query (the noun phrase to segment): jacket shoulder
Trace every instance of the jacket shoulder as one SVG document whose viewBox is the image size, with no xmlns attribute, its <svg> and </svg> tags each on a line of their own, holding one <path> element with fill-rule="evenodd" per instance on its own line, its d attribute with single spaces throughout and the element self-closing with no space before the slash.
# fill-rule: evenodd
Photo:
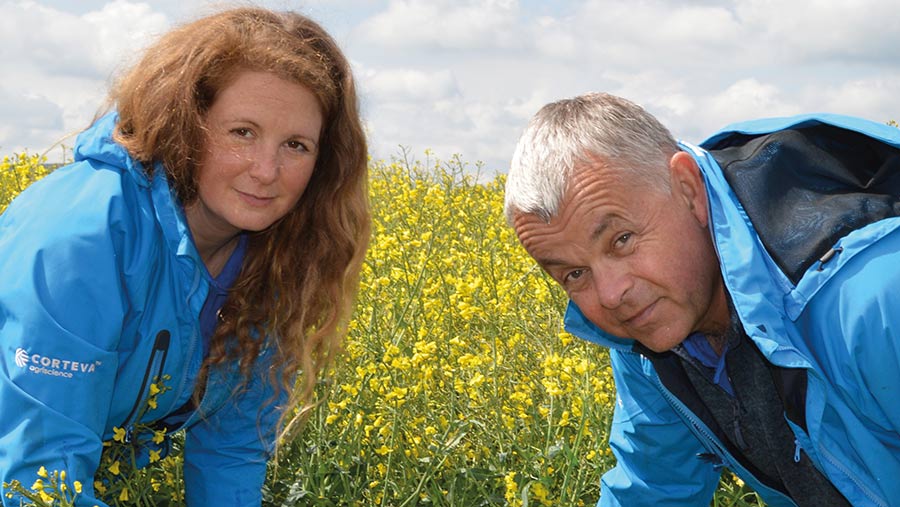
<svg viewBox="0 0 900 507">
<path fill-rule="evenodd" d="M 148 190 L 135 182 L 130 174 L 105 165 L 82 161 L 61 168 L 33 184 L 20 194 L 10 205 L 0 221 L 0 225 L 5 235 L 14 235 L 26 243 L 51 241 L 55 242 L 68 238 L 103 244 L 101 238 L 112 234 L 119 229 L 132 229 L 138 227 L 142 217 L 151 205 Z"/>
<path fill-rule="evenodd" d="M 29 301 L 36 301 L 65 328 L 74 333 L 90 334 L 88 314 L 122 315 L 128 304 L 128 286 L 139 278 L 152 275 L 152 260 L 159 248 L 147 190 L 136 184 L 125 173 L 83 161 L 59 169 L 25 190 L 0 217 L 0 272 L 4 273 L 4 304 L 17 308 Z M 103 307 L 87 308 L 83 301 Z M 25 308 L 19 308 L 20 312 L 33 312 Z"/>
</svg>

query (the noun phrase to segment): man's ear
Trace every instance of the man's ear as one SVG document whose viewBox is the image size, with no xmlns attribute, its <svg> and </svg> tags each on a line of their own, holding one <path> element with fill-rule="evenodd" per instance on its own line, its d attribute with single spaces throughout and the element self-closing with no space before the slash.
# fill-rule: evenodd
<svg viewBox="0 0 900 507">
<path fill-rule="evenodd" d="M 697 164 L 693 157 L 685 151 L 678 151 L 670 158 L 669 166 L 672 194 L 683 202 L 703 227 L 708 226 L 708 203 L 704 180 Z"/>
</svg>

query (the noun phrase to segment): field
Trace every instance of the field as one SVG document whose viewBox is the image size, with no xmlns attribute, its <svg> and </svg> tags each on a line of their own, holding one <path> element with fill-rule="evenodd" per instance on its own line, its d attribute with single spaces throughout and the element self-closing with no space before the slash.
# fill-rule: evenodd
<svg viewBox="0 0 900 507">
<path fill-rule="evenodd" d="M 344 352 L 317 390 L 319 404 L 298 439 L 282 447 L 277 465 L 271 466 L 264 492 L 265 506 L 476 506 L 593 505 L 599 497 L 600 475 L 616 463 L 606 443 L 615 395 L 606 350 L 575 339 L 560 328 L 566 297 L 523 251 L 502 218 L 503 175 L 479 184 L 478 171 L 458 158 L 439 162 L 425 154 L 424 161 L 404 159 L 370 163 L 370 192 L 374 215 L 373 236 L 364 268 L 358 302 Z M 180 491 L 177 457 L 157 461 L 147 470 L 111 474 L 126 480 L 107 493 L 111 505 L 179 503 Z M 0 208 L 28 182 L 44 173 L 37 158 L 17 154 L 0 165 Z M 727 473 L 711 506 L 759 506 L 758 499 Z M 106 463 L 100 471 L 111 478 Z"/>
</svg>

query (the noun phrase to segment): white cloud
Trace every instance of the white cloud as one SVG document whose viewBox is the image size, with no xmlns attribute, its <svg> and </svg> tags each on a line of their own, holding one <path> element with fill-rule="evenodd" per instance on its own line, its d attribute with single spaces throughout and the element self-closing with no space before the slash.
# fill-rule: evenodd
<svg viewBox="0 0 900 507">
<path fill-rule="evenodd" d="M 560 58 L 570 60 L 576 58 L 579 53 L 579 41 L 575 33 L 571 32 L 571 27 L 567 20 L 563 20 L 547 16 L 543 16 L 537 20 L 537 24 L 534 28 L 534 44 L 537 50 L 543 55 L 552 58 Z"/>
<path fill-rule="evenodd" d="M 0 122 L 0 148 L 4 154 L 29 148 L 34 152 L 47 147 L 45 142 L 48 136 L 60 132 L 63 127 L 62 110 L 58 105 L 39 96 L 25 94 L 0 86 L 0 118 L 7 120 Z"/>
<path fill-rule="evenodd" d="M 874 121 L 885 122 L 889 120 L 895 120 L 900 121 L 900 107 L 896 106 L 898 97 L 900 97 L 900 73 L 879 78 L 851 80 L 838 85 L 813 89 L 808 90 L 809 96 L 826 111 L 866 117 Z M 886 108 L 885 104 L 895 104 L 894 108 Z"/>
<path fill-rule="evenodd" d="M 741 43 L 743 31 L 730 9 L 717 6 L 695 5 L 690 2 L 667 2 L 663 0 L 652 0 L 641 2 L 624 2 L 612 0 L 587 0 L 567 22 L 583 46 L 584 58 L 591 63 L 596 62 L 622 69 L 639 69 L 651 66 L 657 68 L 694 67 L 708 63 L 712 55 L 720 54 Z"/>
<path fill-rule="evenodd" d="M 365 108 L 370 137 L 370 149 L 375 157 L 385 159 L 399 155 L 401 146 L 409 149 L 414 156 L 429 150 L 442 160 L 448 160 L 453 154 L 460 154 L 469 163 L 484 162 L 486 171 L 491 174 L 505 171 L 517 137 L 527 118 L 520 110 L 521 104 L 517 102 L 501 102 L 452 96 L 432 101 L 373 101 Z M 529 108 L 528 116 L 535 111 Z"/>
<path fill-rule="evenodd" d="M 361 24 L 360 29 L 361 37 L 374 43 L 388 47 L 400 47 L 415 46 L 419 48 L 481 49 L 489 47 L 508 47 L 518 42 L 517 31 L 518 3 L 514 0 L 466 0 L 462 1 L 446 0 L 391 0 L 386 10 L 375 15 Z"/>
<path fill-rule="evenodd" d="M 458 85 L 451 71 L 445 70 L 430 72 L 412 69 L 396 69 L 380 70 L 368 69 L 359 75 L 361 93 L 372 101 L 385 101 L 392 102 L 399 101 L 420 102 L 435 101 L 459 95 Z"/>
<path fill-rule="evenodd" d="M 77 15 L 47 7 L 32 1 L 0 4 L 0 54 L 4 61 L 21 67 L 42 69 L 48 74 L 105 79 L 120 61 L 145 43 L 148 34 L 161 32 L 168 24 L 164 15 L 153 12 L 147 4 L 137 4 L 122 0 L 117 0 L 103 6 L 100 10 Z"/>
<path fill-rule="evenodd" d="M 658 116 L 680 138 L 697 142 L 732 121 L 800 112 L 827 111 L 864 116 L 880 121 L 900 118 L 900 28 L 891 1 L 857 0 L 853 3 L 818 0 L 779 2 L 772 0 L 565 0 L 558 2 L 499 0 L 310 0 L 299 7 L 329 28 L 353 62 L 374 154 L 385 158 L 397 154 L 400 144 L 420 153 L 428 147 L 443 158 L 460 152 L 467 161 L 484 160 L 491 169 L 505 169 L 515 142 L 530 117 L 547 102 L 591 91 L 605 91 L 631 98 Z M 0 145 L 4 150 L 25 141 L 40 148 L 87 123 L 103 99 L 110 74 L 122 60 L 147 43 L 147 35 L 166 29 L 168 20 L 184 21 L 215 10 L 219 0 L 161 0 L 157 2 L 34 0 L 15 2 L 0 0 L 0 61 L 16 70 L 0 91 Z M 275 9 L 299 8 L 289 0 L 257 0 Z"/>
<path fill-rule="evenodd" d="M 78 15 L 31 1 L 0 3 L 0 58 L 8 72 L 14 73 L 15 79 L 5 79 L 3 98 L 0 102 L 0 145 L 3 149 L 18 150 L 25 148 L 40 150 L 85 127 L 102 104 L 111 75 L 147 42 L 149 34 L 162 32 L 167 24 L 165 16 L 152 10 L 147 4 L 116 0 L 96 10 Z"/>
<path fill-rule="evenodd" d="M 767 116 L 781 116 L 801 113 L 799 106 L 788 102 L 783 99 L 781 90 L 775 85 L 761 82 L 755 79 L 744 79 L 734 83 L 722 92 L 710 98 L 704 106 L 705 110 L 713 117 L 728 123 L 758 116 L 760 111 L 765 111 Z"/>
<path fill-rule="evenodd" d="M 134 63 L 134 55 L 168 28 L 169 22 L 165 15 L 153 11 L 147 3 L 133 3 L 126 0 L 116 0 L 104 6 L 101 10 L 87 13 L 81 19 L 94 34 L 89 43 L 94 64 L 102 72 L 107 72 L 119 66 Z"/>
<path fill-rule="evenodd" d="M 763 48 L 771 58 L 787 61 L 814 61 L 819 63 L 823 60 L 855 64 L 861 61 L 884 61 L 896 66 L 900 53 L 900 24 L 898 20 L 896 3 L 882 0 L 856 0 L 852 2 L 837 2 L 829 0 L 798 0 L 787 2 L 772 0 L 735 0 L 736 11 L 746 26 L 750 28 Z"/>
</svg>

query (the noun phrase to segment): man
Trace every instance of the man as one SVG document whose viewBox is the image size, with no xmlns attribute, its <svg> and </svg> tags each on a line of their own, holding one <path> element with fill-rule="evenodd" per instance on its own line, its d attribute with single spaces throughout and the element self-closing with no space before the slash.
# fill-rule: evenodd
<svg viewBox="0 0 900 507">
<path fill-rule="evenodd" d="M 618 393 L 610 440 L 618 464 L 603 476 L 600 506 L 709 505 L 723 466 L 737 474 L 771 506 L 900 505 L 900 181 L 900 129 L 834 114 L 747 122 L 722 131 L 699 146 L 677 143 L 659 121 L 631 102 L 605 94 L 592 94 L 549 104 L 536 114 L 520 139 L 506 185 L 506 214 L 524 247 L 571 297 L 564 324 L 572 334 L 608 347 Z"/>
</svg>

